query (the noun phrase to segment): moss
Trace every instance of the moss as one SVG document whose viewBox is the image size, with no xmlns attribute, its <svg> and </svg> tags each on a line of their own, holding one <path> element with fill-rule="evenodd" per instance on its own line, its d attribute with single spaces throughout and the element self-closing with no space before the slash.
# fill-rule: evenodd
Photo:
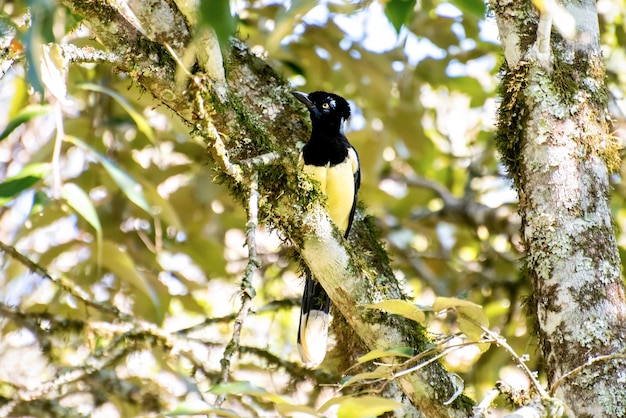
<svg viewBox="0 0 626 418">
<path fill-rule="evenodd" d="M 551 77 L 555 92 L 565 105 L 570 108 L 570 114 L 576 114 L 581 108 L 584 113 L 579 119 L 596 125 L 600 128 L 595 131 L 589 132 L 584 125 L 580 139 L 588 151 L 596 153 L 606 164 L 609 172 L 614 172 L 619 168 L 621 161 L 619 154 L 621 147 L 618 139 L 610 133 L 610 126 L 607 107 L 609 97 L 605 81 L 606 76 L 603 63 L 599 57 L 595 57 L 575 48 L 572 55 L 572 46 L 558 35 L 554 35 L 558 40 L 555 44 L 555 54 L 554 67 Z"/>
<path fill-rule="evenodd" d="M 103 26 L 107 26 L 112 21 L 112 17 L 116 15 L 117 11 L 108 3 L 99 1 L 85 0 L 73 0 L 69 5 L 69 6 L 73 12 L 81 16 L 85 21 L 89 21 L 91 22 L 96 21 Z"/>
<path fill-rule="evenodd" d="M 327 358 L 324 362 L 324 367 L 330 366 L 327 369 L 344 371 L 349 369 L 352 375 L 365 371 L 367 366 L 363 365 L 355 367 L 358 358 L 370 351 L 365 345 L 360 338 L 356 338 L 354 330 L 334 305 L 330 305 L 334 316 L 331 325 L 336 339 L 336 343 L 332 350 L 327 354 Z"/>
<path fill-rule="evenodd" d="M 525 91 L 528 84 L 528 78 L 530 67 L 528 63 L 521 61 L 517 67 L 511 70 L 503 64 L 501 71 L 500 95 L 502 99 L 502 104 L 498 110 L 497 121 L 498 128 L 496 134 L 495 143 L 510 176 L 519 190 L 521 183 L 521 179 L 523 132 L 527 117 L 527 106 L 525 102 Z"/>
<path fill-rule="evenodd" d="M 555 65 L 550 78 L 553 84 L 553 91 L 556 93 L 557 97 L 563 101 L 564 106 L 571 107 L 577 105 L 576 97 L 580 91 L 580 87 L 578 79 L 578 69 L 575 69 L 573 65 L 563 63 L 561 60 L 555 60 Z"/>
<path fill-rule="evenodd" d="M 518 1 L 520 2 L 487 2 L 488 11 L 492 11 L 495 15 L 512 21 L 516 26 L 516 31 L 520 34 L 519 44 L 520 51 L 525 51 L 533 45 L 536 39 L 538 19 L 538 13 L 532 2 Z"/>
<path fill-rule="evenodd" d="M 261 119 L 250 111 L 237 96 L 229 92 L 225 101 L 222 101 L 217 94 L 207 94 L 206 98 L 214 111 L 214 117 L 228 118 L 222 122 L 233 127 L 230 130 L 230 140 L 234 146 L 230 147 L 231 158 L 236 161 L 254 157 L 254 156 L 274 151 L 276 148 L 273 137 L 266 130 Z"/>
</svg>

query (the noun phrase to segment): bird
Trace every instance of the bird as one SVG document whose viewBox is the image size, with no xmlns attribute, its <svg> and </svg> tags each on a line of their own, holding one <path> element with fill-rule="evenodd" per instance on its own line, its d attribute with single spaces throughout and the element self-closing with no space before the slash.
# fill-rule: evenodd
<svg viewBox="0 0 626 418">
<path fill-rule="evenodd" d="M 316 91 L 308 94 L 297 91 L 291 92 L 309 111 L 312 127 L 310 138 L 302 149 L 300 156 L 300 165 L 303 171 L 319 182 L 321 191 L 326 195 L 326 206 L 331 219 L 347 239 L 351 228 L 355 212 L 358 192 L 361 180 L 359 156 L 344 134 L 343 125 L 350 118 L 351 112 L 350 105 L 344 98 L 336 94 L 322 91 Z M 309 367 L 317 367 L 325 358 L 327 347 L 330 299 L 325 290 L 317 280 L 307 275 L 304 286 L 297 344 L 302 362 Z"/>
</svg>

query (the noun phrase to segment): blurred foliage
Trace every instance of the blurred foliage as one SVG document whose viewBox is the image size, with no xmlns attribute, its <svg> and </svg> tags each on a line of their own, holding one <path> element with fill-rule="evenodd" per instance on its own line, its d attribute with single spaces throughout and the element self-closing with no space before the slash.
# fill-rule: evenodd
<svg viewBox="0 0 626 418">
<path fill-rule="evenodd" d="M 185 352 L 173 356 L 166 343 L 149 333 L 119 346 L 116 330 L 115 316 L 83 304 L 12 257 L 2 254 L 0 278 L 0 398 L 9 399 L 18 391 L 92 363 L 105 365 L 87 374 L 101 391 L 72 387 L 54 406 L 83 415 L 132 416 L 155 410 L 170 410 L 173 415 L 214 412 L 226 416 L 313 411 L 338 392 L 313 383 L 338 382 L 344 370 L 307 371 L 299 367 L 295 344 L 301 279 L 277 237 L 261 229 L 258 234 L 260 268 L 254 278 L 256 314 L 247 318 L 242 333 L 243 354 L 234 364 L 233 377 L 246 385 L 211 388 L 220 372 L 222 353 L 232 334 L 231 324 L 239 304 L 239 283 L 248 259 L 244 243 L 245 212 L 213 179 L 213 164 L 205 159 L 205 145 L 189 135 L 189 129 L 108 64 L 62 62 L 53 49 L 41 45 L 51 41 L 102 48 L 74 16 L 49 0 L 5 3 L 2 7 L 3 50 L 0 85 L 0 240 L 27 255 L 53 277 L 67 277 L 91 299 L 169 331 L 183 330 L 190 350 L 203 359 L 203 372 Z M 241 0 L 229 3 L 238 20 L 237 35 L 287 77 L 299 91 L 330 90 L 350 99 L 354 114 L 346 134 L 360 153 L 363 177 L 360 198 L 377 220 L 397 274 L 419 305 L 432 305 L 437 297 L 458 297 L 483 306 L 490 329 L 501 333 L 518 354 L 530 354 L 529 368 L 541 371 L 541 360 L 523 311 L 523 301 L 529 290 L 519 271 L 522 250 L 515 196 L 492 143 L 498 71 L 502 59 L 494 21 L 480 1 L 305 1 L 277 2 Z M 599 0 L 598 7 L 616 135 L 625 140 L 626 32 L 623 0 Z M 527 387 L 528 383 L 505 351 L 493 345 L 486 352 L 472 344 L 443 358 L 448 368 L 462 375 L 467 393 L 479 401 L 499 378 Z M 621 252 L 626 247 L 623 170 L 613 176 L 613 207 Z M 435 340 L 460 331 L 453 315 L 435 318 L 429 326 Z M 204 401 L 220 394 L 230 395 L 221 411 Z M 222 39 L 236 20 L 229 20 L 217 29 Z M 209 6 L 202 8 L 203 23 L 213 25 Z M 395 406 L 372 403 L 372 411 L 386 411 Z M 341 415 L 349 403 L 327 405 Z M 307 138 L 284 138 L 285 147 Z M 118 356 L 102 358 L 106 346 Z M 229 2 L 211 3 L 224 12 Z"/>
</svg>

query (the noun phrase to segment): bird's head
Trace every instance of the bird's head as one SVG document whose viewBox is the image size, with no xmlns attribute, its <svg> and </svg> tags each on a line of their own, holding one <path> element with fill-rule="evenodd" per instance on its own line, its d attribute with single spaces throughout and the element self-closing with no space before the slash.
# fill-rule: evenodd
<svg viewBox="0 0 626 418">
<path fill-rule="evenodd" d="M 338 127 L 340 130 L 343 121 L 349 119 L 351 113 L 349 103 L 343 98 L 335 94 L 322 91 L 318 91 L 308 94 L 296 91 L 292 93 L 299 101 L 306 105 L 309 111 L 314 128 L 324 126 L 329 127 Z"/>
</svg>

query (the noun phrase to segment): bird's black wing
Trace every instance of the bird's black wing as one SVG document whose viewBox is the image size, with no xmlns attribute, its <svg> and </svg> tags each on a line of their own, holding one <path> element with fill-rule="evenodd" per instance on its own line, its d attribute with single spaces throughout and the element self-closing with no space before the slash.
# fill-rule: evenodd
<svg viewBox="0 0 626 418">
<path fill-rule="evenodd" d="M 357 196 L 361 181 L 361 177 L 360 162 L 358 154 L 355 148 L 350 145 L 348 156 L 348 158 L 354 158 L 353 165 L 355 166 L 354 177 L 354 196 L 353 203 L 349 217 L 348 225 L 344 234 L 344 238 L 348 237 L 354 217 L 356 209 L 357 203 Z M 354 153 L 353 157 L 351 156 L 350 152 Z"/>
</svg>

